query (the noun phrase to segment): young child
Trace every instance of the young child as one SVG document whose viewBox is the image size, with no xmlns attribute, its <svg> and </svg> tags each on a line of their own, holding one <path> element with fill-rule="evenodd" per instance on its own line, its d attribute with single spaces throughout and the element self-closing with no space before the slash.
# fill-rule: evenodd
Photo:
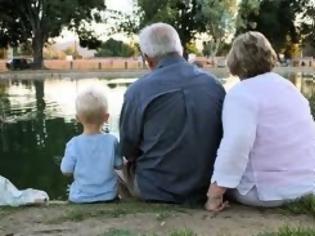
<svg viewBox="0 0 315 236">
<path fill-rule="evenodd" d="M 67 143 L 65 153 L 61 165 L 61 170 L 64 175 L 73 175 L 74 180 L 70 187 L 69 200 L 74 203 L 83 203 L 104 202 L 114 200 L 118 197 L 118 178 L 114 169 L 121 169 L 123 162 L 118 150 L 118 141 L 113 135 L 102 132 L 102 127 L 109 119 L 107 100 L 103 92 L 93 88 L 89 88 L 78 95 L 75 102 L 76 108 L 76 115 L 77 119 L 83 126 L 83 132 L 81 135 L 74 137 Z"/>
</svg>

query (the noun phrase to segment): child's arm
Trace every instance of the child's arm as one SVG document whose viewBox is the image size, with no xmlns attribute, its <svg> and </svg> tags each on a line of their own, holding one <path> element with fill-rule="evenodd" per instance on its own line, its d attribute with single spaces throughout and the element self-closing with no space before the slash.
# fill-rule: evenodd
<svg viewBox="0 0 315 236">
<path fill-rule="evenodd" d="M 71 176 L 73 173 L 76 162 L 73 147 L 73 141 L 71 140 L 67 143 L 64 156 L 62 160 L 60 168 L 63 175 L 67 176 Z"/>
</svg>

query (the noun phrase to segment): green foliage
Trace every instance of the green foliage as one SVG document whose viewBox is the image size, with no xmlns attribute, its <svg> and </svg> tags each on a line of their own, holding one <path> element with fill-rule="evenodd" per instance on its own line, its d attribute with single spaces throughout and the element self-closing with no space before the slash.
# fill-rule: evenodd
<svg viewBox="0 0 315 236">
<path fill-rule="evenodd" d="M 97 51 L 95 55 L 97 57 L 129 57 L 134 55 L 137 53 L 137 49 L 121 41 L 119 41 L 111 38 L 105 42 L 104 41 L 98 49 L 97 47 Z"/>
<path fill-rule="evenodd" d="M 201 53 L 198 49 L 196 45 L 197 44 L 193 42 L 189 42 L 191 43 L 186 44 L 187 53 L 189 54 L 191 54 L 189 53 L 194 54 L 198 56 L 201 56 Z"/>
<path fill-rule="evenodd" d="M 283 48 L 284 57 L 286 58 L 290 58 L 290 59 L 299 57 L 301 52 L 301 50 L 299 44 L 295 44 L 288 42 L 287 41 L 287 45 L 286 43 L 284 50 Z"/>
<path fill-rule="evenodd" d="M 206 33 L 210 36 L 208 40 L 204 42 L 204 49 L 208 57 L 209 56 L 215 56 L 222 47 L 225 42 L 227 41 L 229 36 L 233 33 L 235 24 L 235 16 L 237 8 L 237 1 L 231 0 L 211 0 L 213 1 L 205 0 L 199 0 L 202 6 L 201 11 L 201 17 L 204 18 L 203 21 L 206 22 Z"/>
<path fill-rule="evenodd" d="M 298 25 L 296 23 L 298 18 L 305 10 L 311 0 L 284 0 L 278 1 L 264 0 L 260 1 L 256 0 L 242 0 L 238 14 L 237 25 L 237 34 L 245 32 L 249 30 L 254 30 L 262 32 L 271 42 L 277 53 L 280 53 L 281 51 L 288 43 L 295 44 L 300 42 L 301 36 Z"/>
<path fill-rule="evenodd" d="M 259 8 L 260 0 L 242 0 L 239 5 L 238 14 L 237 13 L 236 24 L 237 30 L 236 34 L 242 33 L 245 32 L 250 29 L 255 29 L 256 25 L 257 27 L 257 22 L 254 21 L 254 17 L 259 15 Z"/>
<path fill-rule="evenodd" d="M 206 33 L 210 34 L 213 40 L 219 41 L 224 40 L 228 30 L 226 30 L 231 28 L 229 17 L 232 16 L 231 11 L 232 9 L 236 10 L 236 0 L 226 0 L 222 1 L 216 0 L 157 0 L 154 1 L 150 0 L 138 0 L 135 12 L 131 15 L 126 16 L 120 15 L 120 20 L 122 21 L 119 25 L 119 29 L 130 34 L 135 33 L 145 26 L 157 22 L 163 22 L 171 24 L 178 31 L 183 45 L 184 45 L 186 55 L 188 52 L 186 46 L 195 39 L 197 33 Z"/>
<path fill-rule="evenodd" d="M 16 46 L 31 39 L 32 41 L 34 62 L 38 67 L 42 67 L 43 49 L 44 45 L 49 38 L 58 36 L 65 27 L 78 33 L 82 46 L 93 48 L 99 46 L 98 41 L 91 30 L 88 30 L 88 24 L 93 21 L 101 22 L 100 11 L 105 10 L 104 0 L 88 0 L 90 1 L 81 0 L 0 0 L 0 46 L 5 47 L 9 45 Z"/>
<path fill-rule="evenodd" d="M 232 44 L 223 42 L 224 43 L 221 43 L 217 49 L 216 55 L 219 56 L 226 56 L 228 53 L 231 47 L 231 45 Z M 203 42 L 203 47 L 202 54 L 207 57 L 213 55 L 212 46 L 211 42 Z"/>
<path fill-rule="evenodd" d="M 32 55 L 32 46 L 30 41 L 25 41 L 27 42 L 22 43 L 20 46 L 18 51 L 19 55 L 24 55 L 22 56 L 28 55 Z"/>
<path fill-rule="evenodd" d="M 83 57 L 81 56 L 76 48 L 77 47 L 72 46 L 70 46 L 64 50 L 62 51 L 67 55 L 73 56 L 74 59 L 79 59 Z"/>
<path fill-rule="evenodd" d="M 276 232 L 271 232 L 261 233 L 256 236 L 314 236 L 315 234 L 315 227 L 314 229 L 308 228 L 299 228 L 301 227 L 295 228 L 291 228 L 287 226 L 281 228 Z"/>
<path fill-rule="evenodd" d="M 303 39 L 303 43 L 310 43 L 314 48 L 315 46 L 315 4 L 314 0 L 310 0 L 309 4 L 307 6 L 305 11 L 303 15 L 303 22 L 301 26 L 301 32 Z"/>
</svg>

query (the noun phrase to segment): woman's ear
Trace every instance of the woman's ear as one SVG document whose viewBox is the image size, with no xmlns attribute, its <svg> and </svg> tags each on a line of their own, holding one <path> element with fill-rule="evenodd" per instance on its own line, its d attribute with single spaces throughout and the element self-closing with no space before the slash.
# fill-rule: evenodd
<svg viewBox="0 0 315 236">
<path fill-rule="evenodd" d="M 109 115 L 110 117 L 109 113 L 105 113 L 103 118 L 105 123 L 107 123 L 109 119 Z"/>
<path fill-rule="evenodd" d="M 75 116 L 75 117 L 78 123 L 79 121 L 80 123 L 80 119 L 77 113 Z"/>
</svg>

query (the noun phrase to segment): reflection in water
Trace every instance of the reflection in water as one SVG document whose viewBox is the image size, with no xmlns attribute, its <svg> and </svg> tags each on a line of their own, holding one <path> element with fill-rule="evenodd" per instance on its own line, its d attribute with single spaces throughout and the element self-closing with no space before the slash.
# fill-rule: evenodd
<svg viewBox="0 0 315 236">
<path fill-rule="evenodd" d="M 66 142 L 73 136 L 81 132 L 81 128 L 74 119 L 75 115 L 74 99 L 77 93 L 84 88 L 88 86 L 95 85 L 99 86 L 105 90 L 109 101 L 109 110 L 111 115 L 110 124 L 111 130 L 114 134 L 118 135 L 118 118 L 127 84 L 134 81 L 133 79 L 128 80 L 124 79 L 110 80 L 102 79 L 81 79 L 77 80 L 67 79 L 50 79 L 33 81 L 27 80 L 19 81 L 15 80 L 0 81 L 0 155 L 1 161 L 0 170 L 0 174 L 8 178 L 20 188 L 26 188 L 30 187 L 37 188 L 47 191 L 52 199 L 66 199 L 66 186 L 69 180 L 60 174 L 59 166 Z M 306 97 L 310 100 L 313 111 L 315 115 L 315 101 L 314 80 L 305 78 L 300 74 L 286 75 Z M 239 80 L 232 78 L 222 79 L 224 86 L 228 90 Z"/>
</svg>

